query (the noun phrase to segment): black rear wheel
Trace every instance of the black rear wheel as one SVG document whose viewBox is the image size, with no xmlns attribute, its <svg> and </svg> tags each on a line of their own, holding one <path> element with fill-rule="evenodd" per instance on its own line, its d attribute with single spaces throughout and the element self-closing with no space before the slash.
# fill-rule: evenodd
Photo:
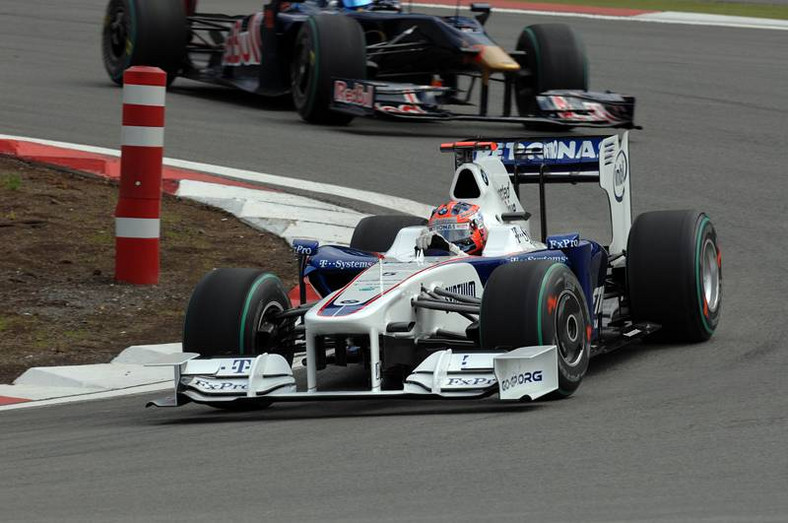
<svg viewBox="0 0 788 523">
<path fill-rule="evenodd" d="M 517 262 L 500 266 L 494 270 L 484 289 L 480 318 L 480 339 L 482 348 L 512 350 L 525 346 L 556 345 L 558 352 L 559 389 L 548 397 L 557 398 L 568 397 L 578 388 L 588 368 L 592 329 L 588 307 L 581 287 L 574 274 L 566 265 L 546 260 Z"/>
<path fill-rule="evenodd" d="M 650 321 L 662 324 L 658 338 L 678 342 L 695 342 L 708 340 L 717 328 L 722 304 L 722 281 L 721 254 L 713 224 L 705 214 L 698 211 L 681 210 L 648 212 L 639 215 L 633 224 L 629 235 L 627 251 L 627 282 L 632 316 L 635 321 Z"/>
<path fill-rule="evenodd" d="M 524 28 L 517 41 L 516 50 L 526 52 L 526 67 L 515 83 L 515 96 L 520 115 L 525 116 L 537 113 L 536 95 L 549 90 L 588 90 L 588 73 L 587 62 L 582 43 L 571 28 L 564 24 L 555 23 L 553 24 L 536 24 Z"/>
<path fill-rule="evenodd" d="M 421 217 L 406 215 L 380 215 L 364 217 L 357 225 L 350 242 L 350 247 L 361 250 L 372 252 L 385 252 L 389 250 L 401 228 L 412 226 L 422 226 L 427 224 L 427 220 Z"/>
<path fill-rule="evenodd" d="M 362 80 L 366 78 L 366 49 L 363 31 L 360 25 L 354 19 L 341 15 L 321 14 L 309 18 L 302 26 L 296 38 L 291 66 L 291 88 L 294 105 L 303 119 L 310 123 L 336 125 L 345 125 L 353 119 L 352 115 L 332 111 L 330 107 L 332 99 L 334 78 L 358 79 Z"/>
<path fill-rule="evenodd" d="M 185 61 L 188 32 L 188 25 L 183 0 L 110 0 L 107 6 L 102 35 L 102 51 L 104 66 L 111 80 L 121 86 L 124 71 L 131 66 L 140 65 L 159 67 L 167 73 L 168 86 L 174 79 Z"/>
</svg>

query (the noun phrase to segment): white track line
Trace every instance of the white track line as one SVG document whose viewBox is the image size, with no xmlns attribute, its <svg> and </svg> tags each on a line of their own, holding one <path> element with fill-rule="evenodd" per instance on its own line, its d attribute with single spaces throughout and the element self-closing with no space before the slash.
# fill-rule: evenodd
<svg viewBox="0 0 788 523">
<path fill-rule="evenodd" d="M 788 20 L 762 18 L 719 15 L 699 13 L 667 11 L 627 16 L 618 16 L 583 13 L 559 12 L 497 7 L 493 6 L 493 12 L 533 15 L 540 16 L 554 16 L 606 20 L 644 22 L 686 25 L 721 27 L 730 27 L 752 29 L 781 30 L 788 30 Z M 415 7 L 455 10 L 455 6 L 425 3 L 413 3 Z"/>
<path fill-rule="evenodd" d="M 362 202 L 383 208 L 420 216 L 429 216 L 432 210 L 432 206 L 411 200 L 379 193 L 324 183 L 247 170 L 189 161 L 169 158 L 164 158 L 164 164 L 171 167 L 202 172 L 234 180 L 258 183 L 272 186 L 292 188 L 315 193 L 341 197 Z M 19 136 L 0 134 L 0 139 L 24 141 L 40 144 L 115 157 L 120 157 L 120 151 L 106 148 Z"/>
</svg>

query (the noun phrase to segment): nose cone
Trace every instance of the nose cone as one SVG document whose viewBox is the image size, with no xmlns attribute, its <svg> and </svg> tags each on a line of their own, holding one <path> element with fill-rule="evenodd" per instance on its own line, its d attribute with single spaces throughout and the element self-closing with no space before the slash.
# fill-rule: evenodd
<svg viewBox="0 0 788 523">
<path fill-rule="evenodd" d="M 500 72 L 516 71 L 520 69 L 520 65 L 502 49 L 497 46 L 480 46 L 479 54 L 477 56 L 476 61 L 480 63 L 482 67 L 490 71 L 502 71 Z"/>
</svg>

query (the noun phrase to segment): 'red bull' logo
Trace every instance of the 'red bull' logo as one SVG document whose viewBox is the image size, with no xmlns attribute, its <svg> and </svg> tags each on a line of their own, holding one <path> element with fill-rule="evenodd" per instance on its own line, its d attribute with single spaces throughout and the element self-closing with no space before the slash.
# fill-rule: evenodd
<svg viewBox="0 0 788 523">
<path fill-rule="evenodd" d="M 236 21 L 225 43 L 225 49 L 222 60 L 222 65 L 229 66 L 252 65 L 260 64 L 261 60 L 261 49 L 262 45 L 260 28 L 263 17 L 263 13 L 255 13 L 249 20 L 246 31 L 243 30 L 243 25 L 242 20 Z"/>
<path fill-rule="evenodd" d="M 338 80 L 334 82 L 334 101 L 347 104 L 370 108 L 374 106 L 374 86 L 365 86 L 361 84 L 357 84 L 350 88 L 345 81 Z"/>
</svg>

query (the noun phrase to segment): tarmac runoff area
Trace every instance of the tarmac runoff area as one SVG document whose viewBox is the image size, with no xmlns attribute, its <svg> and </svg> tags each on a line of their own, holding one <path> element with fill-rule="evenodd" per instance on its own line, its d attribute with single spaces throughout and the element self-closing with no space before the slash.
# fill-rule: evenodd
<svg viewBox="0 0 788 523">
<path fill-rule="evenodd" d="M 427 216 L 432 207 L 411 200 L 327 184 L 302 181 L 269 174 L 172 159 L 164 159 L 163 186 L 165 192 L 225 210 L 251 226 L 278 235 L 290 243 L 295 238 L 305 238 L 333 244 L 349 244 L 355 226 L 366 214 L 350 208 L 271 188 L 291 189 L 362 202 L 367 207 L 371 205 L 384 211 Z M 6 410 L 128 395 L 172 388 L 172 369 L 146 366 L 167 354 L 183 351 L 179 342 L 162 344 L 129 347 L 109 363 L 102 364 L 29 368 L 11 385 L 0 385 L 0 410 Z M 0 134 L 0 153 L 34 163 L 86 173 L 111 179 L 118 179 L 120 170 L 119 151 L 107 149 Z M 297 357 L 295 367 L 300 366 L 301 357 Z"/>
</svg>

